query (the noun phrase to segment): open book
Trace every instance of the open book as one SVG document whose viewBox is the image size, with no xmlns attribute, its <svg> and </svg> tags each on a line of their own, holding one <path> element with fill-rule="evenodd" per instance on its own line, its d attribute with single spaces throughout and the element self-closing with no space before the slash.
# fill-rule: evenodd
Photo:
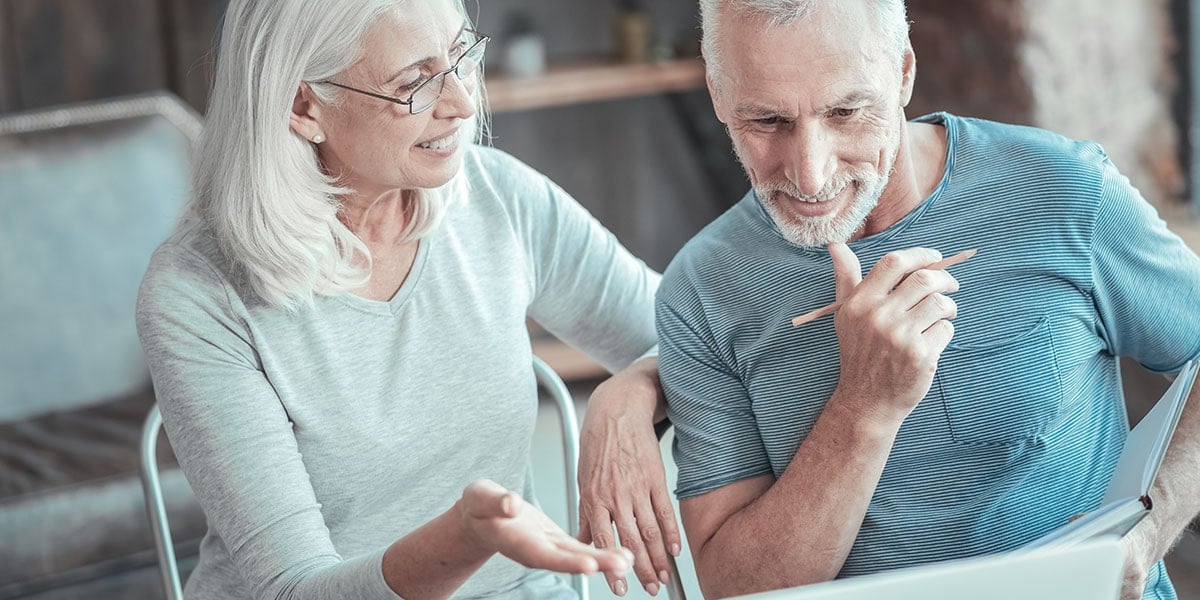
<svg viewBox="0 0 1200 600">
<path fill-rule="evenodd" d="M 1170 387 L 1154 407 L 1129 434 L 1104 496 L 1098 508 L 1034 541 L 1020 549 L 1031 549 L 1057 545 L 1066 545 L 1101 536 L 1124 536 L 1148 514 L 1152 506 L 1149 492 L 1176 427 L 1200 367 L 1200 360 L 1194 360 L 1185 365 Z"/>
</svg>

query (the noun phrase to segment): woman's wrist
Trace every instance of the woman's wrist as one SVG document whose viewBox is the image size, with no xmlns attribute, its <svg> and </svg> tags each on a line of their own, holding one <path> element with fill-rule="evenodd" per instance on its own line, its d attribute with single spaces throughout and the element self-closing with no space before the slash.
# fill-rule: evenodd
<svg viewBox="0 0 1200 600">
<path fill-rule="evenodd" d="M 657 355 L 638 360 L 632 365 L 636 370 L 640 394 L 654 399 L 653 414 L 653 423 L 659 423 L 667 418 L 667 406 L 659 375 L 658 368 Z"/>
<path fill-rule="evenodd" d="M 659 382 L 656 357 L 649 357 L 636 361 L 604 381 L 596 389 L 588 405 L 592 405 L 598 401 L 605 404 L 614 402 L 619 403 L 617 413 L 625 415 L 633 414 L 642 415 L 656 423 L 666 417 L 666 406 Z"/>
<path fill-rule="evenodd" d="M 471 557 L 467 560 L 482 558 L 484 561 L 496 552 L 488 542 L 481 537 L 472 525 L 473 518 L 469 513 L 463 498 L 460 498 L 447 513 L 452 529 L 451 539 L 459 540 L 457 545 L 461 547 L 464 557 Z"/>
<path fill-rule="evenodd" d="M 446 597 L 489 559 L 494 553 L 475 532 L 468 521 L 469 517 L 461 498 L 450 508 L 431 521 L 392 544 L 384 553 L 382 560 L 383 577 L 388 586 L 402 597 Z"/>
</svg>

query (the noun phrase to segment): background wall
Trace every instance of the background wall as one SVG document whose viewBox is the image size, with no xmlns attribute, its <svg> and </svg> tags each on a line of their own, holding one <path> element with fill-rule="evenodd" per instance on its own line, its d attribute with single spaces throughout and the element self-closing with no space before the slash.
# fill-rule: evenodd
<svg viewBox="0 0 1200 600">
<path fill-rule="evenodd" d="M 1171 109 L 1181 96 L 1177 13 L 1185 0 L 909 0 L 913 42 L 919 63 L 916 93 L 909 116 L 937 110 L 1047 127 L 1071 136 L 1099 140 L 1123 171 L 1168 215 L 1185 214 L 1184 125 Z M 545 172 L 571 192 L 652 266 L 661 269 L 686 239 L 740 196 L 746 186 L 703 92 L 655 96 L 496 116 L 494 143 Z M 212 63 L 210 48 L 227 0 L 0 0 L 0 112 L 162 89 L 170 89 L 203 111 Z M 516 9 L 533 16 L 552 61 L 598 60 L 614 55 L 616 3 L 581 0 L 489 0 L 468 3 L 481 29 L 497 37 L 489 59 L 491 70 L 502 50 L 507 16 Z M 694 55 L 697 20 L 694 0 L 650 0 L 643 3 L 652 16 L 657 44 Z"/>
<path fill-rule="evenodd" d="M 1173 112 L 1173 105 L 1186 90 L 1181 75 L 1182 44 L 1176 39 L 1172 0 L 1000 0 L 965 2 L 938 0 L 911 0 L 912 38 L 919 60 L 914 112 L 944 108 L 967 114 L 1044 127 L 1071 137 L 1097 140 L 1150 201 L 1173 211 L 1183 202 L 1187 187 L 1181 161 L 1185 159 L 1183 126 Z"/>
</svg>

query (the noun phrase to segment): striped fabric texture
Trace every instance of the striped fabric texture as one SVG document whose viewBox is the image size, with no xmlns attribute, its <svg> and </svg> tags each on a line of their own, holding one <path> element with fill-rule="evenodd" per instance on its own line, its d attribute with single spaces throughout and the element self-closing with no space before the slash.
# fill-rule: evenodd
<svg viewBox="0 0 1200 600">
<path fill-rule="evenodd" d="M 849 244 L 867 270 L 888 252 L 918 246 L 937 248 L 944 256 L 978 247 L 978 256 L 949 270 L 961 283 L 954 339 L 942 355 L 929 393 L 902 426 L 841 577 L 1007 550 L 1032 540 L 1098 505 L 1128 430 L 1115 356 L 1128 355 L 1154 371 L 1172 372 L 1200 353 L 1200 260 L 1175 236 L 1096 144 L 1072 141 L 1045 131 L 937 113 L 918 120 L 944 126 L 949 146 L 943 178 L 930 197 L 891 229 Z M 667 270 L 656 300 L 661 374 L 676 432 L 674 455 L 679 468 L 678 497 L 694 497 L 747 477 L 782 474 L 839 382 L 838 342 L 830 316 L 794 329 L 789 319 L 834 301 L 834 275 L 826 249 L 797 247 L 783 238 L 752 192 L 688 243 Z M 1176 598 L 1161 563 L 1151 575 L 1146 598 Z"/>
</svg>

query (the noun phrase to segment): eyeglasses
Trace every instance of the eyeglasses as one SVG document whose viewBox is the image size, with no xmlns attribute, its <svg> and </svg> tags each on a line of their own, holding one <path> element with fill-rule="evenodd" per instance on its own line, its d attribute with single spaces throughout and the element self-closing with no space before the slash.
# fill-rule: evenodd
<svg viewBox="0 0 1200 600">
<path fill-rule="evenodd" d="M 409 106 L 410 114 L 414 115 L 424 112 L 436 104 L 444 89 L 446 76 L 453 72 L 460 81 L 466 81 L 477 75 L 481 67 L 486 44 L 491 38 L 477 31 L 464 28 L 464 32 L 475 35 L 478 39 L 462 54 L 451 68 L 434 74 L 422 83 L 405 99 L 379 94 L 326 80 L 317 83 L 330 85 L 397 104 Z"/>
</svg>

